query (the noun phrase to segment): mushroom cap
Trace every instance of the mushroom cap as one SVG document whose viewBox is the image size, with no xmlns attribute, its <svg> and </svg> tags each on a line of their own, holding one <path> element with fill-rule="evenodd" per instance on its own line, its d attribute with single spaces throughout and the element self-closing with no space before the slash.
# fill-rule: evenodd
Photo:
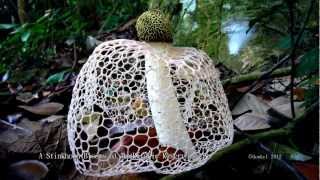
<svg viewBox="0 0 320 180">
<path fill-rule="evenodd" d="M 170 20 L 159 10 L 151 10 L 144 12 L 138 19 L 136 24 L 136 28 L 139 40 L 143 41 L 158 42 L 172 42 L 172 38 L 171 25 Z"/>
</svg>

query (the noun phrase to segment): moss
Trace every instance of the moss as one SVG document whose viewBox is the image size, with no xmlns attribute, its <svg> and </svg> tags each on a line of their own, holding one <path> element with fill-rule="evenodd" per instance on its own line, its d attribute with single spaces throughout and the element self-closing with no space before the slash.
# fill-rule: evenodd
<svg viewBox="0 0 320 180">
<path fill-rule="evenodd" d="M 171 25 L 169 19 L 159 10 L 151 10 L 143 13 L 138 19 L 136 24 L 136 28 L 139 39 L 139 40 L 143 41 L 162 42 L 172 42 L 172 38 Z"/>
</svg>

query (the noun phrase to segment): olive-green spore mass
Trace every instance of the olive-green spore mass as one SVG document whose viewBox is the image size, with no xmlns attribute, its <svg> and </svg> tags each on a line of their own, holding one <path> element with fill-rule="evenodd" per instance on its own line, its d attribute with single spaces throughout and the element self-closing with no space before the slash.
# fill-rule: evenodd
<svg viewBox="0 0 320 180">
<path fill-rule="evenodd" d="M 143 13 L 138 19 L 136 23 L 136 28 L 139 40 L 143 41 L 156 42 L 172 42 L 171 24 L 170 23 L 169 19 L 159 10 L 151 10 Z"/>
</svg>

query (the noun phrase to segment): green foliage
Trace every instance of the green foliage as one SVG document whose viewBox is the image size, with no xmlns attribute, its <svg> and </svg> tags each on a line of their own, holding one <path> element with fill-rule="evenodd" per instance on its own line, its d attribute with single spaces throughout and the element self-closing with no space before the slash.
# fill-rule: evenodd
<svg viewBox="0 0 320 180">
<path fill-rule="evenodd" d="M 176 24 L 175 29 L 175 45 L 193 46 L 202 49 L 206 52 L 214 59 L 216 59 L 236 71 L 245 72 L 260 69 L 267 69 L 276 61 L 288 53 L 291 47 L 291 39 L 289 29 L 290 25 L 289 10 L 286 1 L 282 0 L 262 1 L 259 0 L 243 1 L 221 0 L 215 1 L 206 0 L 202 1 L 196 1 L 196 9 L 192 12 L 185 10 L 180 14 L 180 23 Z M 225 25 L 230 22 L 239 20 L 249 21 L 249 30 L 254 30 L 254 38 L 250 40 L 248 44 L 242 49 L 238 55 L 230 55 L 228 51 L 228 39 L 227 34 L 222 31 Z M 297 51 L 298 55 L 302 55 L 306 51 L 318 46 L 316 42 L 316 35 L 318 24 L 318 18 L 314 7 L 311 19 L 307 22 L 307 26 L 299 43 L 299 47 L 303 47 L 303 49 Z M 294 3 L 295 34 L 294 37 L 297 38 L 297 33 L 303 24 L 310 1 L 305 1 L 299 0 Z M 242 67 L 243 63 L 248 65 Z"/>
<path fill-rule="evenodd" d="M 60 72 L 59 72 L 52 75 L 47 78 L 46 83 L 47 84 L 51 85 L 59 83 L 63 81 L 64 79 L 65 74 L 71 70 L 65 70 Z"/>
<path fill-rule="evenodd" d="M 25 61 L 29 59 L 48 59 L 55 55 L 56 49 L 55 44 L 62 44 L 65 40 L 65 39 L 73 37 L 74 38 L 85 36 L 84 28 L 86 25 L 86 23 L 80 20 L 72 11 L 64 12 L 60 10 L 52 10 L 48 11 L 34 22 L 24 24 L 20 26 L 15 27 L 13 31 L 8 36 L 5 41 L 1 42 L 0 47 L 1 49 L 0 54 L 1 58 L 0 62 L 9 65 L 16 63 L 21 60 Z"/>
<path fill-rule="evenodd" d="M 297 67 L 296 75 L 299 76 L 309 75 L 313 73 L 316 73 L 319 68 L 319 58 L 318 60 L 319 54 L 319 50 L 318 48 L 314 48 L 307 52 L 300 58 L 300 62 Z"/>
<path fill-rule="evenodd" d="M 124 0 L 123 1 L 113 0 L 108 1 L 96 0 L 90 1 L 76 0 L 60 1 L 62 0 L 52 1 L 53 0 L 46 1 L 34 0 L 29 2 L 27 12 L 30 20 L 24 24 L 0 24 L 0 30 L 11 31 L 0 44 L 0 74 L 9 69 L 14 69 L 18 65 L 28 66 L 28 64 L 35 64 L 35 62 L 43 64 L 48 64 L 50 59 L 57 55 L 59 49 L 67 47 L 71 45 L 75 45 L 83 50 L 85 47 L 85 41 L 88 33 L 92 34 L 99 30 L 101 31 L 110 30 L 129 20 L 137 16 L 147 9 L 147 0 L 136 1 Z"/>
<path fill-rule="evenodd" d="M 178 45 L 196 46 L 198 48 L 202 49 L 206 52 L 211 56 L 222 60 L 227 53 L 226 42 L 226 35 L 222 33 L 223 11 L 223 0 L 218 1 L 197 1 L 196 7 L 195 11 L 191 12 L 185 9 L 181 14 L 181 23 L 177 25 L 176 29 L 175 42 Z"/>
<path fill-rule="evenodd" d="M 120 24 L 127 22 L 129 19 L 134 18 L 140 15 L 143 11 L 147 10 L 147 0 L 132 1 L 130 0 L 110 0 L 106 1 L 100 0 L 93 0 L 89 1 L 79 0 L 70 0 L 69 2 L 74 6 L 76 6 L 78 12 L 82 17 L 86 17 L 86 21 L 88 22 L 92 21 L 95 22 L 90 25 L 91 29 L 99 28 L 100 31 L 107 31 L 111 30 L 115 28 Z"/>
<path fill-rule="evenodd" d="M 319 54 L 319 50 L 318 48 L 314 48 L 307 52 L 300 58 L 300 62 L 297 66 L 296 76 L 298 77 L 305 78 L 299 86 L 305 89 L 305 101 L 304 105 L 307 107 L 311 105 L 315 102 L 318 101 L 319 93 L 318 88 L 319 90 L 319 73 L 318 75 L 319 67 L 319 58 L 318 60 Z"/>
<path fill-rule="evenodd" d="M 298 0 L 293 2 L 283 0 L 261 1 L 259 0 L 245 1 L 221 0 L 215 1 L 206 0 L 202 1 L 197 1 L 195 12 L 184 9 L 180 15 L 180 22 L 175 25 L 175 44 L 185 46 L 193 46 L 202 49 L 206 52 L 214 59 L 222 63 L 237 72 L 246 73 L 257 70 L 267 70 L 282 58 L 290 53 L 293 49 L 292 45 L 290 28 L 291 24 L 288 3 L 293 3 L 294 27 L 293 41 L 296 41 L 304 24 L 306 24 L 305 28 L 295 50 L 295 57 L 298 61 L 296 76 L 305 80 L 299 86 L 305 88 L 305 105 L 310 105 L 318 99 L 319 78 L 318 73 L 319 68 L 318 29 L 319 25 L 317 12 L 318 0 L 313 6 L 309 20 L 305 22 L 306 17 L 310 4 L 310 0 L 306 1 Z M 242 48 L 238 55 L 230 55 L 228 51 L 228 38 L 226 33 L 222 32 L 223 27 L 230 22 L 239 20 L 245 20 L 249 21 L 249 30 L 254 30 L 254 38 L 250 40 L 246 47 Z"/>
</svg>

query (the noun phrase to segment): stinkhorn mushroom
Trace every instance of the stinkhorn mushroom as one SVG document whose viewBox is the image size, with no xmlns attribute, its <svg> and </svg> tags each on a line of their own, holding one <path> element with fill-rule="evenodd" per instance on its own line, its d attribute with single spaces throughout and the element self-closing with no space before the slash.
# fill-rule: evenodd
<svg viewBox="0 0 320 180">
<path fill-rule="evenodd" d="M 159 10 L 152 10 L 144 13 L 138 18 L 136 25 L 137 33 L 140 41 L 121 39 L 104 42 L 97 47 L 84 65 L 79 74 L 73 91 L 68 118 L 68 138 L 71 150 L 76 167 L 82 174 L 96 176 L 108 176 L 149 171 L 154 171 L 159 173 L 172 174 L 194 169 L 204 164 L 214 153 L 232 142 L 233 134 L 232 118 L 224 91 L 219 78 L 219 74 L 210 58 L 203 52 L 194 48 L 176 47 L 172 45 L 172 35 L 168 19 Z"/>
</svg>

